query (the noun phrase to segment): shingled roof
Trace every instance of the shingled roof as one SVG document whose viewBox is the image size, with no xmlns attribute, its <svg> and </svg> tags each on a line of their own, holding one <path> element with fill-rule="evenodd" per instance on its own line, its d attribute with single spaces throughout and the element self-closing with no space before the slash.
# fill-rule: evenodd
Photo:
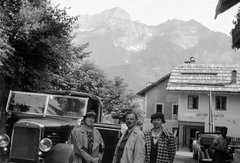
<svg viewBox="0 0 240 163">
<path fill-rule="evenodd" d="M 166 75 L 162 77 L 162 78 L 148 86 L 142 90 L 137 93 L 137 95 L 141 96 L 145 96 L 145 93 L 152 88 L 162 82 L 166 79 L 170 77 L 170 73 Z"/>
<path fill-rule="evenodd" d="M 172 91 L 189 91 L 206 92 L 210 91 L 219 92 L 225 92 L 240 93 L 240 65 L 227 65 L 205 64 L 193 64 L 190 63 L 186 64 L 182 64 L 173 68 L 167 87 L 167 90 Z"/>
</svg>

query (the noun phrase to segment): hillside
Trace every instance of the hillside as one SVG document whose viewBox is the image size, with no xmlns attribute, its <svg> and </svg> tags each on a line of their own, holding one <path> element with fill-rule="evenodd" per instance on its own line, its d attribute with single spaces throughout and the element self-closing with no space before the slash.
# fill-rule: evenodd
<svg viewBox="0 0 240 163">
<path fill-rule="evenodd" d="M 231 38 L 224 33 L 212 31 L 195 20 L 185 21 L 175 19 L 167 21 L 156 26 L 150 26 L 136 21 L 132 21 L 130 15 L 125 11 L 120 8 L 113 8 L 94 15 L 81 15 L 78 22 L 79 26 L 76 30 L 77 36 L 74 43 L 81 44 L 89 42 L 90 45 L 87 51 L 93 51 L 89 59 L 94 60 L 110 77 L 119 76 L 124 78 L 125 82 L 129 84 L 130 88 L 137 92 L 144 88 L 147 82 L 154 82 L 171 71 L 173 66 L 180 64 L 194 56 L 197 63 L 219 63 L 223 64 L 240 63 L 240 53 L 231 49 Z"/>
</svg>

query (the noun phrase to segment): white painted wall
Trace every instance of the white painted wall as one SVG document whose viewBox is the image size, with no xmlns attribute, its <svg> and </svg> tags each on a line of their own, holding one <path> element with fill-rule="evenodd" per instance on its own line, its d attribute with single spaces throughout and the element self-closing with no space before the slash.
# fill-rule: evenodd
<svg viewBox="0 0 240 163">
<path fill-rule="evenodd" d="M 213 122 L 214 126 L 224 126 L 228 127 L 228 134 L 229 136 L 240 137 L 240 93 L 239 95 L 235 94 L 213 94 L 212 92 L 212 104 Z M 205 124 L 205 131 L 208 132 L 209 130 L 209 95 L 206 93 L 198 93 L 200 94 L 192 93 L 181 93 L 180 92 L 178 101 L 179 107 L 179 114 L 178 119 L 179 121 L 192 122 L 204 122 Z M 216 111 L 215 108 L 215 96 L 217 95 L 222 95 L 227 97 L 227 110 L 225 111 Z M 188 95 L 199 95 L 199 108 L 197 109 L 188 109 Z M 213 131 L 216 127 L 212 127 L 214 128 Z"/>
</svg>

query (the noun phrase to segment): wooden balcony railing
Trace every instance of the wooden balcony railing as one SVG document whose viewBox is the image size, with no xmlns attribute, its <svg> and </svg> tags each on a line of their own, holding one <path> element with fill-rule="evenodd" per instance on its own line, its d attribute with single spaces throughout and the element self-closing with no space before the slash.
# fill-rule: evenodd
<svg viewBox="0 0 240 163">
<path fill-rule="evenodd" d="M 232 29 L 232 48 L 235 49 L 235 48 L 239 49 L 240 47 L 240 21 L 238 22 L 236 23 L 238 24 L 236 24 L 234 29 Z"/>
</svg>

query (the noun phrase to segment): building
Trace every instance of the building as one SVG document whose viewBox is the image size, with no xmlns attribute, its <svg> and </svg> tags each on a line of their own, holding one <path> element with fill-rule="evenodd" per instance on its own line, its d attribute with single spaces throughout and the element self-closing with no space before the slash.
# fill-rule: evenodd
<svg viewBox="0 0 240 163">
<path fill-rule="evenodd" d="M 187 63 L 176 66 L 173 69 L 166 89 L 170 92 L 178 94 L 178 114 L 179 136 L 179 144 L 184 146 L 185 145 L 189 146 L 193 137 L 195 137 L 196 131 L 203 132 L 213 132 L 224 126 L 228 127 L 228 136 L 239 137 L 240 125 L 240 65 L 225 65 L 203 64 L 196 64 L 194 60 Z"/>
<path fill-rule="evenodd" d="M 178 126 L 177 118 L 178 114 L 178 98 L 175 93 L 169 92 L 166 89 L 167 84 L 170 76 L 170 74 L 168 74 L 163 77 L 157 81 L 151 84 L 150 84 L 145 88 L 137 93 L 137 95 L 144 97 L 144 104 L 145 120 L 143 124 L 143 130 L 147 130 L 152 128 L 153 126 L 150 121 L 151 119 L 150 120 L 151 115 L 155 113 L 156 112 L 160 112 L 164 114 L 166 121 L 166 122 L 163 126 L 173 133 L 177 136 Z"/>
</svg>

